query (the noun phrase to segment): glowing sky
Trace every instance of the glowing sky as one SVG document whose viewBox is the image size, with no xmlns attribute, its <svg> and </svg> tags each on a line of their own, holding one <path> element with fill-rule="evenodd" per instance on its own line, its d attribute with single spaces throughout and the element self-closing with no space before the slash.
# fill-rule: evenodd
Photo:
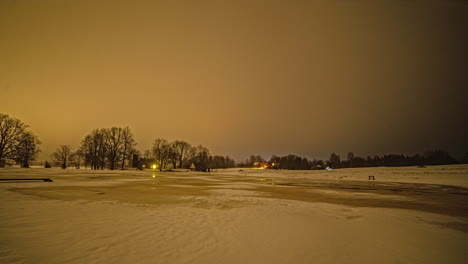
<svg viewBox="0 0 468 264">
<path fill-rule="evenodd" d="M 468 152 L 468 113 L 466 103 L 468 96 L 468 18 L 468 2 L 452 0 L 404 0 L 240 1 L 140 1 L 2 0 L 0 6 L 0 111 L 28 123 L 43 143 L 41 158 L 45 159 L 58 145 L 67 144 L 77 147 L 82 138 L 94 128 L 129 125 L 134 132 L 140 150 L 148 149 L 155 138 L 182 139 L 207 146 L 213 154 L 231 155 L 239 162 L 251 154 L 260 154 L 267 158 L 274 154 L 295 154 L 326 159 L 332 151 L 342 154 L 352 151 L 362 156 L 386 153 L 413 153 L 436 148 L 445 149 L 457 155 Z"/>
</svg>

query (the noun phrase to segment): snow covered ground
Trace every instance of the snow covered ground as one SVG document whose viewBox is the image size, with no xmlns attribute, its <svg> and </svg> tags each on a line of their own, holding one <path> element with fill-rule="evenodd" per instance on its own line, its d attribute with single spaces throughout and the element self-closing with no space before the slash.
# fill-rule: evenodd
<svg viewBox="0 0 468 264">
<path fill-rule="evenodd" d="M 34 168 L 30 169 L 10 168 L 0 169 L 0 178 L 20 178 L 51 177 L 54 181 L 0 182 L 0 263 L 468 263 L 468 165 L 426 167 L 341 169 L 330 171 L 286 171 L 239 169 L 220 170 L 211 173 L 181 172 L 67 170 Z M 375 176 L 376 181 L 369 181 L 367 176 Z"/>
</svg>

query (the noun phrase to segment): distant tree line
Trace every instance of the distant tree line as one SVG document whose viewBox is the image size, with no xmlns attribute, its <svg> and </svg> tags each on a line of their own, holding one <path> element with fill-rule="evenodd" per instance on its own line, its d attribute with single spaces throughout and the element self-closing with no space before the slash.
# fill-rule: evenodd
<svg viewBox="0 0 468 264">
<path fill-rule="evenodd" d="M 65 169 L 71 165 L 79 169 L 82 163 L 86 168 L 89 167 L 94 170 L 103 169 L 108 169 L 113 170 L 119 168 L 123 170 L 131 161 L 132 155 L 139 152 L 135 148 L 136 145 L 133 134 L 128 126 L 125 127 L 118 127 L 94 129 L 87 135 L 83 139 L 79 148 L 75 151 L 68 145 L 61 145 L 51 156 L 51 157 L 55 164 Z"/>
<path fill-rule="evenodd" d="M 25 124 L 18 119 L 11 117 L 6 114 L 0 113 L 0 167 L 4 167 L 16 163 L 25 168 L 29 167 L 31 162 L 37 158 L 37 155 L 40 151 L 39 146 L 41 143 L 38 138 L 33 132 L 29 130 L 29 126 Z"/>
<path fill-rule="evenodd" d="M 211 155 L 208 149 L 202 145 L 193 146 L 188 142 L 181 140 L 176 140 L 170 143 L 167 139 L 157 138 L 150 149 L 146 150 L 142 159 L 135 157 L 134 163 L 137 163 L 139 167 L 143 166 L 148 167 L 154 165 L 161 171 L 168 169 L 186 168 L 187 169 L 193 166 L 199 171 L 204 171 L 212 169 L 235 167 L 235 161 L 227 156 Z"/>
<path fill-rule="evenodd" d="M 312 170 L 330 168 L 335 168 L 372 167 L 384 166 L 388 167 L 411 166 L 439 165 L 456 164 L 458 163 L 456 159 L 451 156 L 447 151 L 441 150 L 432 150 L 430 151 L 426 151 L 423 155 L 419 154 L 410 155 L 396 154 L 390 154 L 381 156 L 375 155 L 374 157 L 368 156 L 366 158 L 357 156 L 352 152 L 348 152 L 347 159 L 342 160 L 340 156 L 335 153 L 331 154 L 328 160 L 324 161 L 315 159 L 312 160 L 292 154 L 285 156 L 279 156 L 273 155 L 268 162 L 259 155 L 252 155 L 244 162 L 239 163 L 237 167 L 258 167 L 266 165 L 267 168 L 275 169 L 296 170 Z M 462 163 L 468 163 L 468 153 L 466 153 L 465 157 L 462 161 Z"/>
<path fill-rule="evenodd" d="M 365 158 L 363 157 L 355 156 L 353 152 L 348 152 L 347 159 L 341 160 L 339 155 L 332 153 L 328 161 L 326 162 L 327 166 L 334 168 L 370 167 L 385 166 L 389 167 L 410 166 L 440 165 L 457 164 L 457 160 L 450 155 L 446 150 L 430 150 L 421 155 L 421 154 L 408 155 L 398 154 L 388 154 L 381 156 L 375 155 L 374 157 L 368 156 Z"/>
<path fill-rule="evenodd" d="M 169 169 L 188 168 L 193 164 L 196 170 L 205 171 L 209 169 L 213 169 L 235 167 L 235 161 L 227 156 L 210 155 L 209 150 L 205 147 L 201 145 L 193 146 L 188 142 L 181 140 L 177 140 L 170 142 L 165 139 L 157 138 L 150 149 L 146 150 L 143 155 L 135 148 L 136 144 L 132 132 L 128 126 L 123 128 L 118 127 L 94 129 L 89 134 L 84 137 L 78 150 L 74 151 L 69 145 L 61 145 L 51 156 L 55 165 L 64 168 L 71 166 L 78 168 L 82 165 L 93 170 L 108 169 L 112 170 L 117 169 L 124 169 L 130 166 L 136 168 L 149 168 L 155 165 L 157 169 L 161 171 Z"/>
<path fill-rule="evenodd" d="M 54 164 L 63 168 L 71 166 L 78 168 L 83 165 L 94 170 L 103 169 L 124 169 L 128 167 L 139 167 L 156 165 L 159 170 L 186 168 L 194 168 L 200 171 L 204 171 L 212 169 L 231 168 L 236 166 L 235 161 L 228 156 L 211 155 L 208 149 L 201 145 L 193 146 L 184 140 L 177 140 L 170 142 L 165 139 L 157 138 L 150 149 L 146 150 L 143 155 L 136 149 L 136 144 L 131 129 L 127 126 L 95 129 L 83 138 L 78 149 L 74 151 L 70 145 L 62 145 L 50 156 Z M 305 170 L 331 168 L 373 167 L 380 166 L 417 166 L 454 164 L 459 163 L 446 150 L 431 150 L 420 154 L 409 155 L 393 154 L 362 157 L 357 156 L 352 152 L 347 153 L 346 159 L 341 159 L 340 155 L 332 153 L 326 161 L 314 159 L 312 160 L 292 154 L 281 156 L 273 155 L 268 162 L 259 155 L 252 155 L 245 161 L 236 165 L 240 167 L 250 167 L 261 166 L 265 168 L 295 170 Z M 30 130 L 28 125 L 13 117 L 0 113 L 0 167 L 16 164 L 26 168 L 35 160 L 40 151 L 39 147 L 41 143 L 36 135 Z M 468 153 L 466 153 L 460 163 L 468 163 Z M 46 160 L 45 167 L 52 167 L 50 163 Z"/>
<path fill-rule="evenodd" d="M 308 158 L 298 156 L 294 154 L 290 154 L 285 156 L 280 156 L 274 155 L 267 161 L 259 155 L 252 155 L 245 161 L 238 164 L 238 167 L 245 168 L 261 167 L 266 168 L 272 169 L 295 170 L 305 170 L 320 169 L 324 168 L 324 161 L 315 159 L 311 160 L 306 159 Z"/>
</svg>

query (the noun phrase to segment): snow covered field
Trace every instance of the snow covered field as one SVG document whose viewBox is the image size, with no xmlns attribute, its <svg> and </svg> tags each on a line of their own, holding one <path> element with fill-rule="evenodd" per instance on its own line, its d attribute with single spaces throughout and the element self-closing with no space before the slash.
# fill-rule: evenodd
<svg viewBox="0 0 468 264">
<path fill-rule="evenodd" d="M 23 182 L 0 181 L 0 263 L 468 263 L 468 164 L 452 166 L 344 169 L 329 171 L 287 171 L 240 169 L 219 170 L 211 173 L 179 172 L 70 170 L 34 168 L 30 169 L 10 168 L 0 169 L 0 179 L 50 177 L 54 182 L 29 181 Z M 375 176 L 375 181 L 369 181 L 367 176 Z"/>
</svg>

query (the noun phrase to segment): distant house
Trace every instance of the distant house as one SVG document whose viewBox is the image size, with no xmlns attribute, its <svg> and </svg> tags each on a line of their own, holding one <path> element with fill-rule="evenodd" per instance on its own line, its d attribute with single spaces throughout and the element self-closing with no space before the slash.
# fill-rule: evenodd
<svg viewBox="0 0 468 264">
<path fill-rule="evenodd" d="M 258 162 L 256 162 L 252 165 L 254 165 L 254 168 L 261 169 L 276 169 L 278 165 L 277 163 L 269 162 L 262 162 L 264 163 Z"/>
</svg>

